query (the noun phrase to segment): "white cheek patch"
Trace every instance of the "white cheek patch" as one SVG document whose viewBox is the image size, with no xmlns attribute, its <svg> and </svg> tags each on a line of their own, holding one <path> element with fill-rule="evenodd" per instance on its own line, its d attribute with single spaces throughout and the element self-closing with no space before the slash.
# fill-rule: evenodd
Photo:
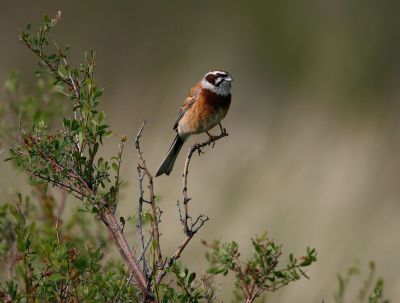
<svg viewBox="0 0 400 303">
<path fill-rule="evenodd" d="M 204 78 L 203 78 L 201 82 L 202 86 L 207 89 L 213 92 L 216 92 L 217 87 L 212 84 L 209 82 Z"/>
<path fill-rule="evenodd" d="M 218 95 L 225 96 L 229 95 L 230 93 L 231 86 L 229 82 L 225 81 L 221 81 L 223 82 L 218 86 L 216 86 L 207 81 L 204 77 L 203 80 L 201 82 L 202 86 L 205 88 Z"/>
</svg>

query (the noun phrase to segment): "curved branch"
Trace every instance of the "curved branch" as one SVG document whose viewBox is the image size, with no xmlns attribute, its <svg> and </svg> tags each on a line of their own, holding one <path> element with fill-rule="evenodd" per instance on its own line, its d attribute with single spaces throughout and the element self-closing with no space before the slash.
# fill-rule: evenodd
<svg viewBox="0 0 400 303">
<path fill-rule="evenodd" d="M 183 231 L 186 236 L 180 245 L 175 252 L 172 257 L 168 258 L 163 265 L 163 266 L 156 279 L 157 284 L 161 283 L 166 274 L 166 270 L 173 265 L 176 260 L 179 259 L 183 251 L 193 237 L 205 223 L 205 222 L 209 220 L 207 216 L 200 214 L 193 222 L 192 218 L 189 214 L 188 205 L 191 198 L 188 197 L 188 183 L 189 165 L 193 155 L 196 151 L 200 154 L 203 153 L 202 149 L 207 146 L 211 145 L 211 143 L 214 148 L 215 142 L 229 135 L 226 130 L 220 123 L 219 125 L 221 132 L 218 136 L 210 136 L 208 140 L 202 143 L 192 145 L 189 150 L 185 162 L 183 176 L 183 201 L 184 209 L 183 214 L 178 200 L 177 204 L 179 215 L 180 220 L 183 227 Z"/>
<path fill-rule="evenodd" d="M 210 136 L 208 140 L 202 143 L 192 145 L 188 152 L 188 154 L 185 161 L 183 177 L 183 195 L 184 215 L 182 216 L 180 208 L 178 202 L 178 206 L 180 215 L 180 219 L 183 226 L 184 232 L 187 236 L 194 234 L 200 229 L 209 218 L 203 215 L 199 215 L 193 223 L 192 217 L 189 214 L 188 207 L 188 203 L 192 199 L 188 197 L 188 181 L 189 167 L 190 163 L 193 153 L 197 151 L 199 155 L 203 153 L 202 148 L 209 145 L 215 146 L 215 142 L 223 138 L 224 137 L 228 136 L 227 130 L 223 128 L 221 124 L 219 125 L 221 132 L 218 136 Z M 191 222 L 189 227 L 188 221 L 192 221 Z"/>
</svg>

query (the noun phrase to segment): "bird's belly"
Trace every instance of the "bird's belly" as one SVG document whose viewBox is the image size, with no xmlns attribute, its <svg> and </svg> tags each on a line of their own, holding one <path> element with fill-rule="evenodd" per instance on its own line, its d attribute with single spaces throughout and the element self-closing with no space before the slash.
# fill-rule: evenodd
<svg viewBox="0 0 400 303">
<path fill-rule="evenodd" d="M 222 108 L 206 108 L 193 108 L 185 114 L 179 122 L 178 127 L 178 131 L 181 136 L 187 136 L 191 134 L 198 134 L 207 131 L 212 128 L 220 122 L 226 115 L 227 111 Z"/>
</svg>

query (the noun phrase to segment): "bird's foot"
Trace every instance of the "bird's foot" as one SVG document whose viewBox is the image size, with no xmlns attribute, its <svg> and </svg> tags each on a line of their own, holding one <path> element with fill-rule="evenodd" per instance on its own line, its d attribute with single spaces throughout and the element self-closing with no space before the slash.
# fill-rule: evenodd
<svg viewBox="0 0 400 303">
<path fill-rule="evenodd" d="M 225 128 L 223 128 L 221 123 L 219 123 L 220 130 L 221 132 L 220 136 L 227 135 L 227 132 Z"/>
<path fill-rule="evenodd" d="M 202 149 L 202 148 L 201 144 L 200 144 L 196 142 L 194 142 L 194 145 L 193 145 L 197 151 L 199 156 L 203 153 L 204 153 Z"/>
<path fill-rule="evenodd" d="M 211 135 L 207 130 L 206 132 L 209 137 L 208 144 L 208 145 L 212 144 L 212 149 L 215 145 L 215 142 L 218 138 L 218 136 L 215 136 Z"/>
</svg>

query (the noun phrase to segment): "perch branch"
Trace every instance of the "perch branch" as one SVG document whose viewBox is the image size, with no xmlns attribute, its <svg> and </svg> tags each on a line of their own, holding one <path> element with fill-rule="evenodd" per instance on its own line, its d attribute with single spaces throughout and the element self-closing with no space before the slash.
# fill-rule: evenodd
<svg viewBox="0 0 400 303">
<path fill-rule="evenodd" d="M 165 262 L 162 269 L 159 273 L 157 277 L 157 284 L 159 284 L 162 280 L 166 274 L 166 269 L 172 266 L 175 261 L 180 258 L 181 254 L 188 244 L 193 237 L 205 223 L 210 219 L 206 216 L 201 214 L 193 221 L 193 220 L 189 213 L 188 205 L 191 198 L 188 197 L 188 183 L 189 165 L 193 155 L 196 151 L 201 154 L 203 148 L 212 144 L 212 147 L 214 147 L 216 141 L 217 141 L 229 135 L 220 123 L 219 125 L 221 132 L 218 136 L 209 136 L 208 140 L 202 143 L 192 145 L 189 150 L 185 161 L 183 177 L 183 214 L 178 200 L 177 204 L 178 210 L 181 223 L 182 224 L 185 237 L 181 244 L 174 253 L 172 257 L 168 258 Z"/>
<path fill-rule="evenodd" d="M 178 201 L 178 207 L 181 221 L 185 235 L 189 236 L 196 233 L 204 224 L 209 218 L 203 215 L 199 215 L 193 223 L 192 217 L 189 214 L 188 205 L 191 199 L 188 196 L 188 181 L 189 167 L 190 163 L 193 153 L 197 151 L 199 155 L 203 152 L 202 150 L 205 146 L 213 144 L 212 146 L 214 147 L 216 141 L 229 135 L 220 123 L 219 125 L 221 132 L 218 136 L 213 136 L 209 135 L 209 140 L 199 144 L 195 144 L 191 146 L 188 153 L 185 161 L 183 177 L 183 204 L 184 212 L 183 217 Z M 191 222 L 189 227 L 189 221 Z"/>
</svg>

